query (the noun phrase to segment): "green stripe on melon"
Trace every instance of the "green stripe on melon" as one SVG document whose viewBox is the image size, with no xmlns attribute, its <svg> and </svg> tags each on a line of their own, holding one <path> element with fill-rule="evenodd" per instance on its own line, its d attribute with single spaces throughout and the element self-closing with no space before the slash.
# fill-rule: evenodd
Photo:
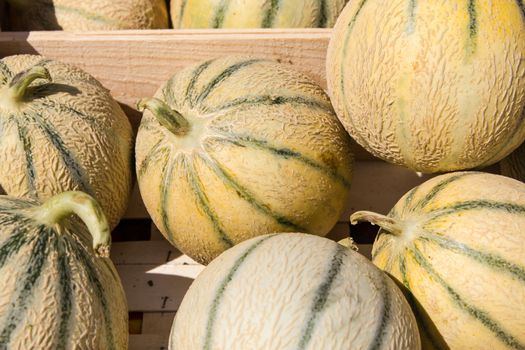
<svg viewBox="0 0 525 350">
<path fill-rule="evenodd" d="M 173 28 L 253 28 L 332 27 L 347 1 L 342 0 L 251 0 L 242 2 L 227 0 L 175 0 L 170 3 Z"/>
<path fill-rule="evenodd" d="M 172 328 L 170 339 L 170 349 L 282 349 L 333 349 L 420 349 L 420 341 L 416 323 L 401 292 L 390 279 L 357 253 L 332 241 L 311 235 L 290 233 L 261 236 L 244 242 L 226 251 L 213 261 L 196 279 L 183 299 Z"/>
<path fill-rule="evenodd" d="M 49 349 L 91 348 L 114 350 L 126 348 L 128 343 L 127 326 L 127 309 L 125 295 L 114 267 L 108 259 L 110 239 L 109 227 L 98 205 L 89 195 L 79 192 L 66 192 L 51 198 L 42 205 L 8 196 L 1 196 L 0 221 L 0 282 L 3 288 L 0 297 L 0 349 L 18 348 Z M 76 213 L 84 223 L 68 218 Z"/>
<path fill-rule="evenodd" d="M 127 117 L 105 88 L 91 76 L 77 68 L 34 55 L 9 56 L 1 60 L 0 69 L 0 138 L 0 162 L 4 168 L 0 175 L 0 185 L 9 195 L 44 200 L 55 194 L 69 190 L 81 190 L 95 197 L 104 209 L 112 228 L 116 225 L 126 210 L 131 190 L 131 160 L 133 133 Z"/>
<path fill-rule="evenodd" d="M 397 0 L 386 2 L 376 0 L 356 0 L 347 5 L 338 20 L 328 49 L 327 64 L 327 85 L 336 113 L 352 137 L 367 150 L 379 158 L 422 172 L 432 173 L 484 167 L 496 163 L 518 146 L 525 139 L 525 84 L 521 78 L 525 72 L 525 27 L 523 2 L 514 0 L 491 1 L 485 0 L 466 0 L 454 2 L 430 2 L 411 0 Z"/>
<path fill-rule="evenodd" d="M 140 190 L 148 211 L 165 236 L 180 249 L 198 261 L 206 263 L 232 245 L 260 234 L 299 231 L 325 235 L 335 223 L 343 208 L 350 184 L 352 156 L 351 141 L 331 109 L 329 100 L 321 88 L 307 77 L 275 62 L 255 58 L 229 57 L 210 61 L 186 68 L 171 78 L 160 88 L 153 99 L 145 99 L 139 102 L 139 109 L 146 109 L 137 138 L 136 153 L 136 164 Z M 168 170 L 175 164 L 176 171 Z"/>
<path fill-rule="evenodd" d="M 525 349 L 525 334 L 521 331 L 525 323 L 523 299 L 525 292 L 525 185 L 517 181 L 497 175 L 475 172 L 465 172 L 442 175 L 426 182 L 400 199 L 388 217 L 368 212 L 358 212 L 352 216 L 352 221 L 363 220 L 370 221 L 382 226 L 373 248 L 373 262 L 399 280 L 409 291 L 409 300 L 418 319 L 424 342 L 437 349 L 443 348 L 444 341 L 450 349 L 479 348 Z"/>
</svg>

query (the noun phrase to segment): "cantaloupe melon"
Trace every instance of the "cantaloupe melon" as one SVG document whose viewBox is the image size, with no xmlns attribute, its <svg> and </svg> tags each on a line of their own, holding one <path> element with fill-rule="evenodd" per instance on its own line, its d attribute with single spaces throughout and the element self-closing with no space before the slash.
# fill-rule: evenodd
<svg viewBox="0 0 525 350">
<path fill-rule="evenodd" d="M 349 0 L 283 0 L 279 1 L 255 0 L 171 0 L 171 15 L 173 28 L 283 28 L 332 27 L 345 4 Z"/>
<path fill-rule="evenodd" d="M 126 210 L 131 191 L 133 138 L 131 126 L 124 112 L 106 89 L 90 75 L 75 67 L 35 55 L 20 55 L 3 58 L 0 63 L 0 184 L 9 195 L 44 200 L 55 194 L 70 190 L 80 190 L 94 196 L 102 207 L 112 228 L 116 226 Z"/>
<path fill-rule="evenodd" d="M 500 162 L 500 166 L 501 174 L 505 176 L 513 178 L 525 183 L 525 144 L 523 144 Z"/>
<path fill-rule="evenodd" d="M 503 176 L 476 172 L 459 172 L 436 177 L 411 190 L 398 202 L 387 216 L 366 212 L 359 212 L 352 215 L 352 221 L 369 221 L 382 227 L 373 248 L 373 263 L 393 276 L 409 290 L 407 297 L 413 308 L 420 327 L 424 348 L 461 350 L 474 349 L 525 349 L 525 184 Z"/>
<path fill-rule="evenodd" d="M 164 0 L 90 0 L 86 1 L 66 0 L 6 0 L 10 5 L 10 15 L 11 29 L 24 31 L 43 30 L 55 30 L 80 31 L 134 29 L 149 29 L 168 28 L 168 13 Z"/>
<path fill-rule="evenodd" d="M 324 91 L 311 79 L 285 65 L 266 59 L 239 57 L 227 57 L 204 62 L 184 69 L 171 78 L 157 92 L 154 98 L 140 101 L 139 108 L 146 108 L 136 140 L 136 169 L 141 194 L 150 215 L 165 237 L 185 253 L 201 263 L 207 263 L 226 249 L 242 241 L 260 234 L 298 231 L 325 235 L 334 226 L 342 212 L 348 197 L 352 167 L 351 140 L 338 120 Z"/>
<path fill-rule="evenodd" d="M 417 171 L 432 173 L 484 167 L 499 161 L 520 145 L 525 138 L 525 6 L 521 0 L 482 0 L 472 1 L 356 0 L 348 3 L 337 22 L 329 45 L 327 61 L 328 90 L 336 111 L 344 126 L 355 140 L 374 155 L 390 162 L 406 166 Z"/>
<path fill-rule="evenodd" d="M 322 350 L 367 350 L 371 349 L 410 350 L 420 349 L 420 340 L 415 319 L 401 292 L 391 279 L 358 253 L 326 238 L 297 233 L 257 236 L 224 252 L 207 267 L 192 284 L 179 307 L 170 336 L 170 349 L 210 350 L 214 349 L 243 350 Z"/>
<path fill-rule="evenodd" d="M 118 274 L 108 257 L 111 238 L 108 224 L 100 208 L 93 198 L 81 192 L 65 192 L 52 197 L 42 204 L 7 196 L 0 196 L 0 349 L 18 350 L 35 349 L 90 349 L 121 350 L 128 348 L 128 317 L 126 299 Z M 77 214 L 84 223 L 71 216 Z"/>
</svg>

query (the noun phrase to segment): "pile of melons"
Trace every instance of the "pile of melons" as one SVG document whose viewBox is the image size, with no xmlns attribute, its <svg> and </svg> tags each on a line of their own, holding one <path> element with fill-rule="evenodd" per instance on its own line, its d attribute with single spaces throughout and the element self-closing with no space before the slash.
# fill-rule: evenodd
<svg viewBox="0 0 525 350">
<path fill-rule="evenodd" d="M 307 76 L 289 66 L 261 57 L 219 57 L 184 68 L 166 79 L 155 95 L 136 101 L 143 117 L 136 137 L 121 107 L 95 78 L 75 67 L 32 54 L 0 59 L 0 185 L 8 194 L 0 198 L 0 349 L 126 349 L 128 344 L 126 299 L 117 273 L 109 258 L 111 231 L 122 217 L 129 199 L 133 169 L 148 212 L 168 242 L 207 267 L 190 287 L 173 322 L 169 348 L 173 349 L 525 349 L 525 183 L 524 151 L 525 129 L 525 6 L 519 1 L 436 1 L 432 2 L 363 0 L 337 1 L 225 1 L 171 0 L 171 17 L 174 28 L 265 27 L 331 27 L 337 18 L 327 56 L 328 94 Z M 351 222 L 367 221 L 380 227 L 370 261 L 355 252 L 351 243 L 324 239 L 339 218 L 347 201 L 353 167 L 352 138 L 377 158 L 421 172 L 440 174 L 406 193 L 387 215 L 362 210 L 352 214 Z M 165 1 L 130 1 L 8 0 L 12 28 L 27 30 L 51 29 L 78 30 L 168 27 L 168 13 Z M 483 168 L 501 161 L 502 176 L 482 172 Z"/>
</svg>

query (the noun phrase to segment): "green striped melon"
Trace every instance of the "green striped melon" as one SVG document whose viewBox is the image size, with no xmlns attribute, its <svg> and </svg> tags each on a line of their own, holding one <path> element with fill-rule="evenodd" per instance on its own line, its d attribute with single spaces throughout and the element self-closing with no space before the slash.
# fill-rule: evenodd
<svg viewBox="0 0 525 350">
<path fill-rule="evenodd" d="M 212 261 L 191 285 L 179 308 L 171 332 L 169 349 L 176 349 L 281 350 L 317 350 L 321 349 L 340 350 L 367 350 L 372 349 L 409 350 L 421 348 L 416 321 L 403 295 L 393 281 L 362 256 L 354 251 L 325 238 L 300 233 L 287 233 L 255 237 L 228 250 Z"/>
<path fill-rule="evenodd" d="M 44 200 L 54 194 L 69 190 L 79 190 L 94 196 L 103 208 L 112 228 L 116 225 L 125 212 L 131 191 L 133 138 L 132 129 L 126 116 L 118 104 L 104 87 L 90 75 L 75 67 L 34 55 L 9 56 L 0 61 L 0 163 L 2 167 L 0 174 L 0 184 L 9 195 Z"/>
<path fill-rule="evenodd" d="M 111 238 L 108 224 L 100 208 L 93 198 L 81 192 L 65 192 L 52 197 L 42 204 L 9 196 L 0 196 L 0 349 L 24 350 L 29 349 L 93 349 L 116 350 L 128 349 L 128 317 L 125 295 L 115 268 L 108 257 Z M 86 226 L 70 215 L 77 214 Z"/>
<path fill-rule="evenodd" d="M 366 212 L 353 213 L 352 221 L 364 220 L 369 221 L 382 227 L 373 248 L 373 263 L 393 276 L 409 290 L 407 297 L 418 320 L 425 349 L 525 349 L 525 184 L 503 176 L 477 172 L 459 172 L 436 177 L 411 190 L 399 201 L 387 216 Z"/>
<path fill-rule="evenodd" d="M 509 177 L 525 182 L 525 144 L 523 144 L 500 162 L 500 166 L 501 174 L 505 176 Z"/>
<path fill-rule="evenodd" d="M 240 1 L 236 0 L 172 0 L 170 9 L 173 27 L 178 28 L 304 28 L 310 27 L 314 28 L 321 27 L 331 28 L 348 0 L 283 0 L 279 1 L 255 0 Z"/>
<path fill-rule="evenodd" d="M 154 98 L 141 101 L 138 108 L 146 108 L 137 137 L 136 146 L 136 165 L 138 181 L 144 203 L 154 221 L 166 238 L 184 252 L 201 263 L 206 263 L 233 245 L 254 236 L 267 233 L 300 231 L 325 235 L 334 226 L 342 212 L 348 196 L 352 163 L 351 140 L 338 120 L 324 91 L 308 77 L 273 61 L 255 58 L 225 57 L 188 67 L 179 72 L 158 90 Z"/>
<path fill-rule="evenodd" d="M 444 172 L 487 166 L 498 162 L 521 144 L 525 138 L 525 24 L 525 5 L 519 0 L 418 1 L 414 0 L 354 0 L 347 5 L 338 20 L 329 45 L 327 60 L 328 90 L 338 116 L 352 137 L 367 150 L 379 158 L 422 172 Z"/>
<path fill-rule="evenodd" d="M 11 29 L 27 31 L 32 30 L 55 30 L 78 31 L 107 30 L 136 29 L 149 29 L 168 28 L 168 11 L 164 0 L 91 0 L 87 1 L 67 0 L 5 0 L 10 6 L 10 13 Z"/>
</svg>

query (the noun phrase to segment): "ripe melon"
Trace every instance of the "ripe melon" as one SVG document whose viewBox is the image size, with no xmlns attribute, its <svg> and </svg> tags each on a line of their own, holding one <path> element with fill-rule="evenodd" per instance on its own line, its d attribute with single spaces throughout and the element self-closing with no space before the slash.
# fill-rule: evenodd
<svg viewBox="0 0 525 350">
<path fill-rule="evenodd" d="M 395 283 L 361 255 L 328 239 L 306 234 L 289 233 L 261 236 L 246 241 L 228 250 L 211 262 L 192 284 L 179 307 L 170 336 L 170 349 L 286 350 L 299 349 L 362 350 L 374 349 L 409 350 L 421 348 L 416 322 L 408 304 Z"/>
<path fill-rule="evenodd" d="M 349 0 L 283 0 L 279 1 L 253 0 L 240 1 L 236 0 L 171 0 L 171 15 L 173 28 L 281 28 L 332 27 L 345 4 Z"/>
<path fill-rule="evenodd" d="M 499 161 L 520 145 L 525 138 L 525 7 L 521 1 L 509 0 L 448 1 L 376 0 L 354 0 L 347 5 L 338 20 L 328 49 L 327 68 L 328 89 L 337 114 L 352 137 L 372 154 L 385 160 L 423 172 L 442 172 L 488 166 Z"/>
<path fill-rule="evenodd" d="M 525 144 L 523 144 L 500 162 L 501 174 L 505 176 L 509 177 L 525 182 Z"/>
<path fill-rule="evenodd" d="M 117 350 L 128 349 L 128 320 L 126 298 L 116 270 L 108 257 L 111 238 L 108 224 L 100 208 L 92 197 L 80 192 L 66 192 L 55 196 L 40 205 L 35 202 L 0 195 L 0 349 L 94 349 Z M 86 226 L 70 215 L 77 214 Z"/>
<path fill-rule="evenodd" d="M 125 212 L 131 191 L 132 169 L 133 133 L 128 119 L 118 104 L 104 87 L 90 75 L 75 67 L 34 55 L 9 56 L 0 61 L 0 185 L 9 195 L 44 200 L 55 194 L 70 190 L 79 190 L 94 196 L 102 207 L 112 228 L 116 225 Z"/>
<path fill-rule="evenodd" d="M 381 227 L 372 251 L 374 264 L 392 275 L 409 290 L 408 299 L 418 320 L 425 349 L 525 349 L 525 184 L 503 176 L 476 172 L 459 172 L 436 177 L 411 190 L 398 202 L 387 216 L 366 212 L 358 212 L 352 215 L 352 221 L 369 221 Z"/>
<path fill-rule="evenodd" d="M 308 77 L 293 70 L 288 66 L 264 59 L 235 57 L 227 57 L 204 62 L 181 70 L 159 89 L 154 98 L 141 101 L 138 107 L 146 109 L 136 139 L 136 171 L 141 194 L 147 209 L 155 223 L 167 239 L 185 253 L 201 263 L 207 263 L 226 249 L 242 241 L 260 234 L 298 231 L 325 235 L 334 226 L 342 212 L 348 197 L 352 166 L 351 140 L 338 120 L 324 91 Z"/>
<path fill-rule="evenodd" d="M 168 11 L 164 0 L 91 0 L 87 1 L 65 0 L 5 0 L 10 6 L 10 13 L 11 29 L 24 31 L 41 30 L 55 30 L 80 31 L 134 29 L 149 29 L 168 28 Z"/>
</svg>

